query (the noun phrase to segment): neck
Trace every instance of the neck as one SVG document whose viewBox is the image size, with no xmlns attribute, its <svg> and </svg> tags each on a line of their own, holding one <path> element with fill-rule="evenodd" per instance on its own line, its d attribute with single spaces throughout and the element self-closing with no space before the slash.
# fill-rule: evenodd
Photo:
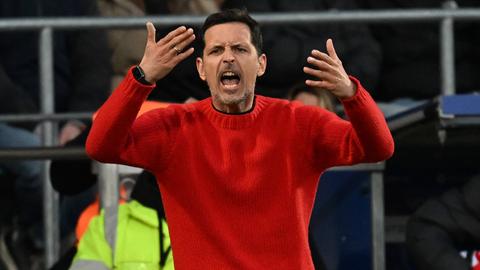
<svg viewBox="0 0 480 270">
<path fill-rule="evenodd" d="M 222 100 L 213 99 L 212 101 L 214 108 L 218 111 L 229 114 L 239 114 L 244 113 L 250 111 L 253 107 L 254 100 L 254 96 L 252 95 L 248 96 L 244 99 L 238 102 L 227 103 L 220 101 Z"/>
</svg>

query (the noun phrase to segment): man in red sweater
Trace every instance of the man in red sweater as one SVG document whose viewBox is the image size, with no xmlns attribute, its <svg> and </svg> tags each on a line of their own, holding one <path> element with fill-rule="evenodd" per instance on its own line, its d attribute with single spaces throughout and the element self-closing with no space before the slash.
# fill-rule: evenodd
<svg viewBox="0 0 480 270">
<path fill-rule="evenodd" d="M 340 99 L 350 120 L 346 121 L 321 108 L 260 96 L 254 94 L 256 78 L 265 72 L 267 58 L 262 52 L 262 40 L 258 24 L 245 11 L 228 10 L 208 16 L 203 27 L 204 51 L 196 61 L 200 77 L 208 83 L 212 97 L 195 103 L 171 106 L 149 112 L 136 119 L 137 112 L 157 81 L 162 79 L 180 62 L 193 53 L 193 48 L 187 48 L 195 37 L 193 30 L 181 26 L 156 42 L 154 25 L 147 23 L 148 38 L 144 56 L 139 66 L 133 68 L 99 111 L 87 141 L 87 152 L 92 158 L 102 162 L 119 163 L 145 168 L 155 175 L 161 188 L 172 240 L 175 269 L 313 269 L 308 242 L 308 226 L 319 177 L 328 167 L 385 160 L 393 154 L 393 141 L 383 116 L 368 93 L 356 79 L 347 75 L 335 51 L 331 40 L 327 41 L 327 54 L 314 49 L 307 60 L 311 67 L 305 67 L 303 71 L 316 79 L 305 81 L 309 86 L 327 89 Z"/>
</svg>

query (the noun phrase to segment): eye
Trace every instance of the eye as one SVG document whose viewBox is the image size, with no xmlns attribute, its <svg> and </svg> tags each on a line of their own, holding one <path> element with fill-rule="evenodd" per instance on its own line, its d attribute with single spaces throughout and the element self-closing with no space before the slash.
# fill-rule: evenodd
<svg viewBox="0 0 480 270">
<path fill-rule="evenodd" d="M 241 47 L 236 47 L 236 49 L 238 52 L 242 52 L 243 53 L 249 51 L 245 48 Z"/>
<path fill-rule="evenodd" d="M 221 48 L 215 47 L 216 48 L 212 48 L 209 52 L 209 54 L 214 55 L 221 53 L 222 49 L 221 51 Z"/>
</svg>

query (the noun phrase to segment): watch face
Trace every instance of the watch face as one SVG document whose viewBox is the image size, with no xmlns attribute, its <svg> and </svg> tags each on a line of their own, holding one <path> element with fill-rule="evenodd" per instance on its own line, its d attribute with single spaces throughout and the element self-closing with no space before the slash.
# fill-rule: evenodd
<svg viewBox="0 0 480 270">
<path fill-rule="evenodd" d="M 132 71 L 134 78 L 139 82 L 146 85 L 150 85 L 152 84 L 145 79 L 145 75 L 143 71 L 140 66 L 136 66 Z"/>
<path fill-rule="evenodd" d="M 140 81 L 141 80 L 144 78 L 144 75 L 140 67 L 138 66 L 136 66 L 133 70 L 133 74 L 135 78 L 136 79 Z"/>
</svg>

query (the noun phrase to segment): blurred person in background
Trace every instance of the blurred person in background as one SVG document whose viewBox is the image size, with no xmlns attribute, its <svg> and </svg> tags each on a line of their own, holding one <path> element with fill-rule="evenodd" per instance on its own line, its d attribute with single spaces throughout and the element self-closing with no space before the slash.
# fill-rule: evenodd
<svg viewBox="0 0 480 270">
<path fill-rule="evenodd" d="M 450 189 L 440 196 L 428 199 L 409 219 L 407 224 L 406 239 L 407 249 L 410 258 L 417 270 L 449 270 L 453 269 L 458 270 L 476 270 L 480 269 L 480 265 L 477 260 L 480 249 L 480 176 L 476 175 L 463 185 Z"/>
<path fill-rule="evenodd" d="M 396 156 L 387 162 L 384 173 L 385 185 L 386 215 L 397 216 L 412 216 L 410 223 L 410 233 L 408 247 L 410 254 L 416 253 L 416 262 L 424 261 L 421 270 L 430 265 L 431 269 L 466 269 L 467 261 L 462 262 L 458 268 L 446 263 L 447 257 L 454 258 L 458 262 L 463 260 L 453 248 L 447 246 L 454 243 L 451 232 L 459 235 L 466 225 L 450 223 L 448 214 L 460 214 L 451 203 L 453 192 L 448 195 L 441 195 L 455 186 L 459 186 L 478 173 L 477 157 L 470 154 L 477 152 L 478 144 L 477 129 L 465 126 L 462 132 L 448 132 L 447 142 L 440 142 L 438 136 L 439 126 L 436 120 L 438 107 L 434 105 L 429 116 L 420 124 L 409 125 L 396 136 Z M 441 41 L 439 21 L 420 21 L 371 24 L 371 32 L 380 45 L 383 52 L 383 59 L 381 64 L 379 85 L 371 93 L 386 116 L 402 116 L 401 112 L 436 99 L 442 93 L 441 84 Z M 454 25 L 455 89 L 457 93 L 477 92 L 480 88 L 480 66 L 478 65 L 480 36 L 478 21 L 455 20 Z M 436 0 L 410 1 L 400 0 L 358 0 L 362 9 L 407 11 L 415 9 L 443 9 L 443 4 L 452 1 Z M 399 265 L 407 260 L 407 246 L 403 243 L 387 243 L 387 268 L 402 269 Z M 473 0 L 455 0 L 459 8 L 479 8 L 480 2 Z M 456 198 L 455 205 L 464 206 Z M 434 213 L 435 209 L 445 217 L 441 217 Z M 438 222 L 447 222 L 445 227 Z M 405 120 L 411 114 L 406 114 Z M 411 234 L 415 234 L 415 241 Z M 413 241 L 416 247 L 414 252 Z"/>
<path fill-rule="evenodd" d="M 303 82 L 295 85 L 291 88 L 286 99 L 291 100 L 295 100 L 300 102 L 305 105 L 316 106 L 320 107 L 332 112 L 335 112 L 335 107 L 336 101 L 334 96 L 329 92 L 325 89 L 314 88 L 306 86 Z"/>
<path fill-rule="evenodd" d="M 68 31 L 54 31 L 53 40 L 54 89 L 55 112 L 84 112 L 96 110 L 109 94 L 111 70 L 109 63 L 109 53 L 104 32 L 97 30 L 70 30 Z M 34 30 L 0 32 L 0 108 L 2 114 L 38 113 L 40 100 L 39 59 L 39 31 Z M 43 211 L 42 202 L 42 182 L 40 178 L 41 166 L 40 161 L 16 161 L 0 164 L 14 182 L 16 216 L 8 227 L 12 226 L 16 229 L 8 229 L 2 239 L 8 248 L 4 251 L 13 258 L 19 269 L 35 269 L 38 265 L 29 260 L 33 250 L 41 250 L 43 245 L 42 215 Z M 96 1 L 51 0 L 47 1 L 23 0 L 1 0 L 0 5 L 0 18 L 11 18 L 76 17 L 98 15 Z M 1 124 L 0 129 L 0 147 L 29 147 L 40 146 L 40 140 L 34 132 L 36 124 Z M 60 145 L 77 136 L 89 124 L 83 121 L 72 120 L 61 123 L 58 139 Z"/>
<path fill-rule="evenodd" d="M 106 38 L 103 31 L 95 30 L 73 30 L 69 31 L 54 31 L 54 66 L 55 112 L 76 112 L 95 111 L 108 95 L 111 70 L 109 63 L 109 51 L 106 45 Z M 1 63 L 10 81 L 17 85 L 24 93 L 22 97 L 31 100 L 37 107 L 29 112 L 34 113 L 38 112 L 40 87 L 38 67 L 39 54 L 38 49 L 39 31 L 13 31 L 0 33 L 2 37 L 0 44 Z M 98 15 L 97 3 L 93 0 L 83 1 L 39 1 L 29 0 L 21 1 L 5 0 L 0 3 L 0 14 L 2 18 L 37 17 L 69 17 L 92 16 Z M 59 145 L 78 135 L 86 125 L 78 121 L 69 121 L 62 125 L 59 135 Z"/>
<path fill-rule="evenodd" d="M 136 179 L 120 179 L 119 209 L 113 213 L 111 208 L 108 214 L 100 208 L 99 193 L 96 200 L 85 209 L 76 223 L 76 242 L 65 248 L 59 260 L 52 266 L 51 270 L 82 269 L 94 269 L 100 265 L 109 269 L 122 269 L 128 265 L 129 269 L 142 269 L 146 267 L 159 266 L 163 269 L 173 269 L 173 261 L 167 224 L 159 190 L 154 176 L 144 170 Z M 51 183 L 54 189 L 64 196 L 73 196 L 84 192 L 92 188 L 96 190 L 97 176 L 91 171 L 92 161 L 88 159 L 81 160 L 53 160 L 50 167 Z M 84 146 L 88 133 L 89 127 L 72 141 L 67 142 L 66 147 L 75 146 Z M 110 235 L 116 235 L 115 242 L 111 242 Z M 113 224 L 111 220 L 117 220 Z M 111 232 L 116 229 L 116 233 Z M 149 239 L 146 243 L 145 238 Z"/>
</svg>

